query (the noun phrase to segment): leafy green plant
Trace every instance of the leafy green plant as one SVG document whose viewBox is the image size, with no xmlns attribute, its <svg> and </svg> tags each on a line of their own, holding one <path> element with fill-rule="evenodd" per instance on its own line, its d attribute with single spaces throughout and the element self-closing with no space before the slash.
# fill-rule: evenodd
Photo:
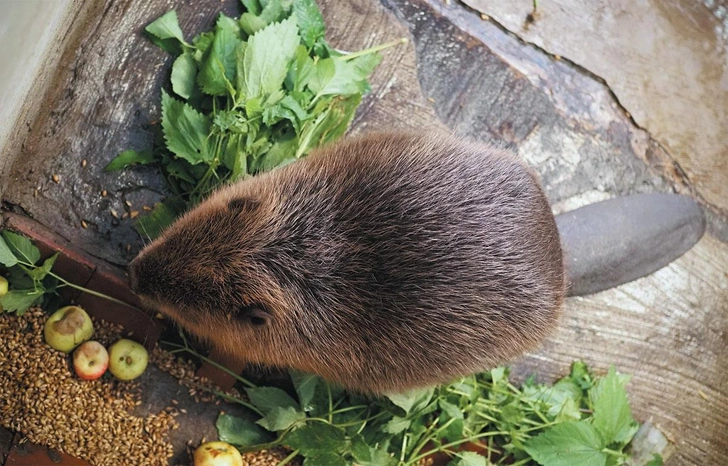
<svg viewBox="0 0 728 466">
<path fill-rule="evenodd" d="M 598 466 L 632 464 L 626 450 L 639 425 L 632 416 L 625 389 L 629 378 L 616 373 L 613 367 L 604 377 L 594 377 L 583 362 L 573 362 L 571 373 L 550 386 L 536 383 L 530 378 L 518 388 L 509 381 L 508 368 L 500 367 L 484 373 L 465 378 L 446 386 L 377 398 L 369 398 L 345 392 L 312 375 L 290 373 L 293 392 L 273 387 L 259 387 L 232 373 L 245 385 L 246 399 L 227 398 L 242 404 L 252 411 L 249 419 L 221 414 L 216 422 L 220 439 L 249 452 L 283 445 L 292 452 L 280 465 L 286 464 L 298 455 L 304 458 L 304 466 L 354 465 L 367 466 L 400 466 L 415 465 L 428 458 L 448 461 L 450 466 L 522 465 L 569 466 Z M 174 352 L 187 352 L 201 356 L 187 346 L 168 343 Z M 662 465 L 658 454 L 649 466 Z"/>
<path fill-rule="evenodd" d="M 71 283 L 51 271 L 59 253 L 54 254 L 41 262 L 41 254 L 39 250 L 28 238 L 8 230 L 3 230 L 0 235 L 0 275 L 6 278 L 9 284 L 9 291 L 0 298 L 0 312 L 12 312 L 21 315 L 34 306 L 41 306 L 47 311 L 54 311 L 61 305 L 61 299 L 57 291 L 64 287 L 71 287 L 116 302 L 121 302 L 116 299 Z"/>
<path fill-rule="evenodd" d="M 291 162 L 307 154 L 310 150 L 333 141 L 344 134 L 364 93 L 369 90 L 368 77 L 381 59 L 378 51 L 406 40 L 401 40 L 353 53 L 344 53 L 334 49 L 326 42 L 323 18 L 314 0 L 241 0 L 247 11 L 237 19 L 220 14 L 213 32 L 200 33 L 187 43 L 174 11 L 170 11 L 147 26 L 146 30 L 153 42 L 176 56 L 171 72 L 171 88 L 174 96 L 162 90 L 162 138 L 151 151 L 125 150 L 107 165 L 106 171 L 120 170 L 134 164 L 157 164 L 161 169 L 172 195 L 157 205 L 149 215 L 138 219 L 137 230 L 153 238 L 188 207 L 193 206 L 222 184 L 235 181 Z"/>
</svg>

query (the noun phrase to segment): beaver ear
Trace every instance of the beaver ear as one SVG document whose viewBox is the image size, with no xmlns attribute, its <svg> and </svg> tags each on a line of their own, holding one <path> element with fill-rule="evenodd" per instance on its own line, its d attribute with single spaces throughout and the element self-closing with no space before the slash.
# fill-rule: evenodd
<svg viewBox="0 0 728 466">
<path fill-rule="evenodd" d="M 262 305 L 259 302 L 254 304 L 242 306 L 239 310 L 239 316 L 240 318 L 249 322 L 254 326 L 260 326 L 267 325 L 272 318 L 272 314 Z"/>
<path fill-rule="evenodd" d="M 241 197 L 237 198 L 234 198 L 229 201 L 227 205 L 228 210 L 232 212 L 249 212 L 255 209 L 259 206 L 259 201 L 256 199 L 248 197 Z"/>
</svg>

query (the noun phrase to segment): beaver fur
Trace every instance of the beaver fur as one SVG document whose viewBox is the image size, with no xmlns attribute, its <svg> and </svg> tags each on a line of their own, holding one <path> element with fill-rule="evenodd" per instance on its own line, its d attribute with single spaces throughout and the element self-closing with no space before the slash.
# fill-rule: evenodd
<svg viewBox="0 0 728 466">
<path fill-rule="evenodd" d="M 300 161 L 225 187 L 179 219 L 130 263 L 130 286 L 148 302 L 194 334 L 247 362 L 311 372 L 348 389 L 365 393 L 391 392 L 437 384 L 490 368 L 536 347 L 554 327 L 566 292 L 559 234 L 550 207 L 534 174 L 511 153 L 491 146 L 463 141 L 450 135 L 386 132 L 354 137 L 316 151 Z"/>
</svg>

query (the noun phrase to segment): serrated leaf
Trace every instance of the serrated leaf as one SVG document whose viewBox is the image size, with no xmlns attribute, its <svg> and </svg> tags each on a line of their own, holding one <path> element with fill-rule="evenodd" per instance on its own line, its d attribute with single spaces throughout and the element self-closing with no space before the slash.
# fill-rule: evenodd
<svg viewBox="0 0 728 466">
<path fill-rule="evenodd" d="M 331 453 L 343 453 L 348 449 L 349 445 L 343 430 L 327 423 L 316 423 L 314 424 L 307 424 L 293 431 L 283 438 L 283 444 L 294 450 L 299 450 L 302 456 L 311 457 Z"/>
<path fill-rule="evenodd" d="M 253 35 L 249 40 L 245 51 L 243 68 L 244 72 L 243 79 L 238 79 L 239 92 L 247 99 L 252 99 L 258 97 L 265 97 L 281 88 L 287 74 L 289 65 L 300 42 L 298 30 L 294 19 L 290 18 L 279 23 L 271 24 Z"/>
<path fill-rule="evenodd" d="M 300 140 L 302 141 L 297 151 L 296 158 L 304 155 L 314 148 L 320 147 L 336 140 L 345 133 L 352 119 L 361 100 L 361 94 L 356 94 L 345 98 L 336 97 L 332 100 L 328 109 L 313 121 L 308 121 L 304 126 Z"/>
<path fill-rule="evenodd" d="M 6 243 L 4 239 L 0 236 L 0 263 L 9 268 L 15 266 L 18 262 L 18 261 L 15 255 Z"/>
<path fill-rule="evenodd" d="M 539 435 L 528 440 L 525 444 L 525 450 L 535 461 L 544 466 L 605 466 L 607 459 L 606 455 L 601 451 L 606 445 L 597 430 L 591 425 L 582 421 L 577 422 L 565 422 L 551 427 Z"/>
<path fill-rule="evenodd" d="M 311 402 L 313 399 L 320 380 L 318 376 L 311 374 L 305 374 L 291 370 L 289 373 L 298 397 L 300 406 L 305 411 L 310 411 L 312 408 Z"/>
<path fill-rule="evenodd" d="M 399 393 L 386 394 L 386 396 L 390 401 L 404 410 L 406 415 L 424 408 L 429 403 L 432 398 L 434 391 L 431 387 L 426 389 L 419 389 L 411 390 Z"/>
<path fill-rule="evenodd" d="M 288 429 L 290 427 L 297 422 L 306 419 L 305 413 L 292 407 L 284 407 L 277 406 L 272 409 L 261 419 L 256 422 L 269 431 L 276 432 Z"/>
<path fill-rule="evenodd" d="M 249 12 L 254 15 L 257 15 L 261 13 L 262 7 L 259 0 L 241 0 L 241 2 L 248 12 Z"/>
<path fill-rule="evenodd" d="M 175 10 L 171 10 L 160 17 L 148 25 L 145 29 L 146 31 L 155 37 L 162 40 L 169 39 L 175 39 L 184 44 L 185 43 L 183 33 L 179 25 L 177 14 Z"/>
<path fill-rule="evenodd" d="M 4 229 L 2 236 L 12 252 L 18 260 L 31 264 L 34 264 L 38 262 L 40 258 L 40 252 L 37 247 L 35 247 L 29 239 L 21 235 Z"/>
<path fill-rule="evenodd" d="M 121 152 L 104 167 L 104 171 L 111 172 L 121 170 L 133 165 L 144 165 L 156 162 L 157 161 L 151 150 L 135 151 L 137 150 L 126 150 Z"/>
<path fill-rule="evenodd" d="M 55 262 L 59 255 L 59 253 L 54 253 L 51 257 L 47 258 L 41 266 L 28 271 L 29 275 L 36 281 L 42 281 L 48 274 L 51 270 Z"/>
<path fill-rule="evenodd" d="M 303 43 L 310 49 L 318 39 L 323 38 L 325 34 L 325 25 L 323 17 L 317 5 L 315 0 L 294 0 L 293 7 L 293 13 L 296 17 Z"/>
<path fill-rule="evenodd" d="M 318 96 L 333 95 L 345 96 L 365 92 L 368 88 L 367 77 L 382 58 L 379 54 L 369 54 L 346 61 L 338 57 L 333 57 L 321 60 L 316 63 L 307 84 L 310 90 Z"/>
<path fill-rule="evenodd" d="M 593 413 L 593 425 L 602 435 L 608 444 L 614 442 L 625 443 L 629 441 L 637 430 L 637 426 L 632 415 L 624 385 L 625 384 L 616 373 L 612 365 L 607 375 L 599 380 L 598 387 L 591 388 L 597 393 L 592 397 Z"/>
<path fill-rule="evenodd" d="M 462 452 L 457 454 L 457 459 L 450 462 L 447 466 L 486 466 L 487 464 L 486 458 L 474 452 Z"/>
<path fill-rule="evenodd" d="M 570 377 L 572 380 L 584 390 L 587 390 L 593 386 L 593 378 L 591 374 L 587 365 L 582 361 L 575 361 L 572 366 Z"/>
<path fill-rule="evenodd" d="M 300 405 L 284 391 L 278 388 L 272 387 L 255 387 L 253 388 L 247 388 L 246 390 L 250 403 L 257 407 L 265 415 L 272 411 L 275 408 L 293 408 L 295 411 Z"/>
<path fill-rule="evenodd" d="M 402 417 L 394 417 L 389 421 L 382 427 L 382 431 L 391 434 L 398 434 L 404 431 L 409 428 L 412 422 L 411 419 L 406 418 Z"/>
<path fill-rule="evenodd" d="M 210 119 L 190 106 L 172 97 L 163 90 L 162 95 L 162 126 L 165 139 L 168 149 L 177 156 L 186 160 L 193 165 L 202 162 L 210 162 L 214 156 L 208 140 L 211 123 Z"/>
<path fill-rule="evenodd" d="M 247 419 L 225 414 L 220 414 L 217 419 L 216 426 L 218 432 L 218 436 L 221 441 L 227 442 L 233 445 L 246 448 L 252 446 L 266 443 L 272 440 L 272 436 L 259 426 Z"/>
<path fill-rule="evenodd" d="M 147 237 L 151 240 L 156 238 L 184 212 L 185 206 L 184 202 L 177 198 L 171 197 L 155 205 L 152 211 L 147 214 L 138 218 L 133 226 L 136 231 L 140 234 Z"/>
<path fill-rule="evenodd" d="M 356 435 L 352 438 L 351 453 L 356 462 L 356 466 L 392 466 L 398 463 L 396 459 L 389 453 L 386 445 L 378 445 L 373 447 L 366 443 L 366 440 L 360 435 Z"/>
<path fill-rule="evenodd" d="M 12 290 L 10 291 L 0 298 L 0 307 L 6 312 L 14 312 L 22 314 L 30 307 L 42 299 L 45 290 L 38 288 L 40 289 Z"/>
<path fill-rule="evenodd" d="M 213 41 L 201 66 L 197 80 L 204 92 L 211 95 L 223 95 L 235 93 L 232 85 L 235 81 L 236 69 L 236 50 L 241 41 L 238 36 L 238 25 L 233 19 L 221 14 L 217 22 Z"/>
<path fill-rule="evenodd" d="M 183 53 L 173 63 L 171 74 L 171 82 L 173 91 L 179 96 L 185 99 L 189 99 L 193 91 L 197 74 L 197 66 L 193 56 L 189 53 Z"/>
</svg>

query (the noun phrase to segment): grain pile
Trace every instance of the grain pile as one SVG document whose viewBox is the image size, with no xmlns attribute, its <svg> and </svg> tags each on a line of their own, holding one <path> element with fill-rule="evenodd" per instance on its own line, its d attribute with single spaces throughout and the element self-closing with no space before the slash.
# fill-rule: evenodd
<svg viewBox="0 0 728 466">
<path fill-rule="evenodd" d="M 130 415 L 131 408 L 140 403 L 137 383 L 115 381 L 109 375 L 95 381 L 81 381 L 72 372 L 68 356 L 47 346 L 43 340 L 43 327 L 47 314 L 37 309 L 31 309 L 24 316 L 0 315 L 0 423 L 5 427 L 22 432 L 30 441 L 47 446 L 88 461 L 95 465 L 166 465 L 172 454 L 172 445 L 165 440 L 168 431 L 176 426 L 175 418 L 167 412 L 141 417 Z M 119 337 L 120 329 L 109 324 L 96 323 L 94 338 L 105 345 Z"/>
</svg>

